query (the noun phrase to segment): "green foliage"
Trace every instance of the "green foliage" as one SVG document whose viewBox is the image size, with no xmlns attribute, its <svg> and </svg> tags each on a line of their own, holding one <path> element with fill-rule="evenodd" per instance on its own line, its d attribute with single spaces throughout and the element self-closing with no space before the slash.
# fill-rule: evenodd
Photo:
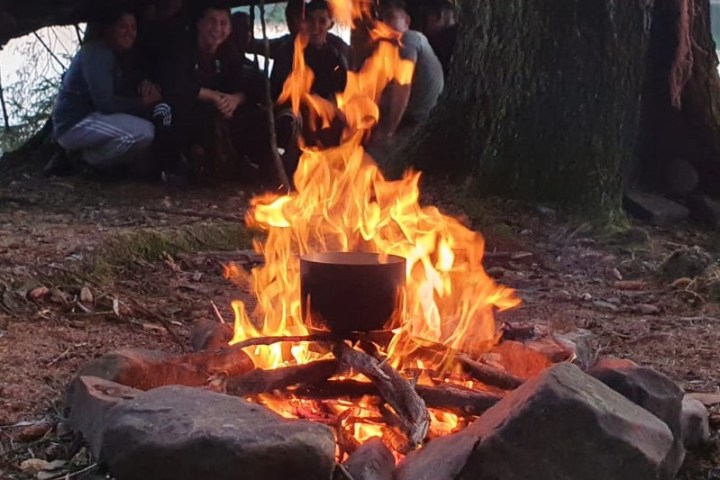
<svg viewBox="0 0 720 480">
<path fill-rule="evenodd" d="M 29 139 L 47 120 L 51 113 L 54 99 L 58 91 L 62 76 L 76 51 L 78 42 L 74 32 L 65 27 L 52 27 L 37 31 L 27 36 L 13 41 L 7 47 L 11 52 L 13 59 L 22 58 L 22 62 L 13 69 L 13 83 L 4 86 L 4 95 L 11 121 L 12 128 L 0 135 L 0 151 L 12 151 Z"/>
<path fill-rule="evenodd" d="M 131 231 L 114 236 L 105 241 L 99 250 L 88 262 L 86 270 L 87 274 L 104 283 L 110 280 L 115 272 L 137 262 L 148 261 L 156 261 L 182 253 L 218 250 L 225 251 L 250 248 L 253 234 L 237 223 L 216 222 L 169 229 L 148 229 Z"/>
</svg>

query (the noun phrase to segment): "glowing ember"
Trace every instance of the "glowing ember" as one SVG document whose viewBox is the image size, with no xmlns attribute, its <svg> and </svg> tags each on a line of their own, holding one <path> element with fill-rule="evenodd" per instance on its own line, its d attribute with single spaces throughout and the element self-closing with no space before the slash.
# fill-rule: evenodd
<svg viewBox="0 0 720 480">
<path fill-rule="evenodd" d="M 408 172 L 400 181 L 387 181 L 372 159 L 365 154 L 362 144 L 378 121 L 380 95 L 391 81 L 406 85 L 412 80 L 413 64 L 399 58 L 397 33 L 378 23 L 371 34 L 379 46 L 359 72 L 349 72 L 346 90 L 337 97 L 337 106 L 310 93 L 313 75 L 303 58 L 302 51 L 308 40 L 301 36 L 297 37 L 293 72 L 286 82 L 281 101 L 289 101 L 297 114 L 301 107 L 326 126 L 334 117 L 341 116 L 347 126 L 340 146 L 327 149 L 305 147 L 294 179 L 296 191 L 287 195 L 264 195 L 253 200 L 247 223 L 266 230 L 267 238 L 264 244 L 256 243 L 255 250 L 265 256 L 265 264 L 253 271 L 249 281 L 257 298 L 257 309 L 249 315 L 240 301 L 232 304 L 236 315 L 233 344 L 259 336 L 305 335 L 309 333 L 301 318 L 299 255 L 328 251 L 363 251 L 398 255 L 407 259 L 407 287 L 402 326 L 396 330 L 390 344 L 380 346 L 394 366 L 405 372 L 443 370 L 443 365 L 429 365 L 415 354 L 419 339 L 476 357 L 495 345 L 499 338 L 494 319 L 494 310 L 511 308 L 519 303 L 511 290 L 495 284 L 482 267 L 484 244 L 482 237 L 433 207 L 422 207 L 419 203 L 419 173 Z M 342 419 L 341 428 L 359 442 L 374 436 L 384 436 L 385 428 L 375 405 L 366 397 L 360 402 L 341 401 L 325 402 L 328 412 Z M 269 369 L 317 360 L 328 354 L 312 352 L 306 342 L 289 346 L 285 344 L 247 348 L 257 368 Z M 309 418 L 308 411 L 317 407 L 288 397 L 266 395 L 257 400 L 285 416 Z M 332 0 L 336 20 L 347 23 L 368 13 L 365 4 L 356 0 Z M 432 432 L 446 434 L 456 429 L 461 422 L 458 416 L 444 412 L 432 412 Z M 228 267 L 225 274 L 230 278 L 242 281 L 242 271 Z M 473 387 L 466 377 L 452 382 Z M 427 373 L 420 383 L 433 383 Z"/>
</svg>

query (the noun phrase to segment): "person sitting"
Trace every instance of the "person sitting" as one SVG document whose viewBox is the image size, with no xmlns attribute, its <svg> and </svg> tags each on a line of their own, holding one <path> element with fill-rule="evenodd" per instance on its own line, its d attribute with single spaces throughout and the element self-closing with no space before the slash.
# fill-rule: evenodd
<svg viewBox="0 0 720 480">
<path fill-rule="evenodd" d="M 58 144 L 67 152 L 79 152 L 81 158 L 89 165 L 101 170 L 106 170 L 121 166 L 129 167 L 134 173 L 150 173 L 150 162 L 149 151 L 154 138 L 154 125 L 143 116 L 149 115 L 152 106 L 161 100 L 159 88 L 147 80 L 142 80 L 129 55 L 136 40 L 136 17 L 130 11 L 120 10 L 106 14 L 104 18 L 90 24 L 85 42 L 73 59 L 65 75 L 52 112 L 54 136 Z"/>
<path fill-rule="evenodd" d="M 456 22 L 456 6 L 449 0 L 432 0 L 423 6 L 423 17 L 424 21 L 423 32 L 427 37 L 429 42 L 441 63 L 446 78 L 448 77 L 451 58 L 454 50 L 458 32 L 458 26 Z"/>
<path fill-rule="evenodd" d="M 401 0 L 389 0 L 380 6 L 379 12 L 380 20 L 401 35 L 399 46 L 401 58 L 412 62 L 415 67 L 410 85 L 391 83 L 383 93 L 380 123 L 373 134 L 374 142 L 381 144 L 389 142 L 396 143 L 394 137 L 406 137 L 429 118 L 431 111 L 435 106 L 444 87 L 444 79 L 442 66 L 425 36 L 421 33 L 410 29 L 410 18 Z"/>
<path fill-rule="evenodd" d="M 211 176 L 221 173 L 219 169 L 227 167 L 235 173 L 247 175 L 254 167 L 244 159 L 248 156 L 263 166 L 269 158 L 266 124 L 260 117 L 260 91 L 244 76 L 243 61 L 226 42 L 231 33 L 231 12 L 225 7 L 211 5 L 203 8 L 197 18 L 195 35 L 189 39 L 182 48 L 177 48 L 161 67 L 161 87 L 167 102 L 155 110 L 158 120 L 158 156 L 162 159 L 165 176 L 181 182 L 189 173 L 181 161 L 182 153 L 189 149 L 198 157 L 194 165 L 196 173 Z"/>
<path fill-rule="evenodd" d="M 329 100 L 334 100 L 335 94 L 342 92 L 346 85 L 350 53 L 350 47 L 340 38 L 328 32 L 334 25 L 327 0 L 314 0 L 305 6 L 305 23 L 298 29 L 307 33 L 309 41 L 304 53 L 305 62 L 315 75 L 314 83 L 311 88 L 311 93 Z M 271 80 L 272 92 L 276 99 L 282 91 L 284 83 L 289 76 L 293 68 L 293 57 L 295 44 L 293 36 L 292 41 L 288 40 L 277 48 Z"/>
</svg>

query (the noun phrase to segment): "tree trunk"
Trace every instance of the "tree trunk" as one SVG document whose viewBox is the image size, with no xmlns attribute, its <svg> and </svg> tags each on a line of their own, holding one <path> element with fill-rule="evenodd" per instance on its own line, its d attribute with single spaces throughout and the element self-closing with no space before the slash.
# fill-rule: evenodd
<svg viewBox="0 0 720 480">
<path fill-rule="evenodd" d="M 699 175 L 701 190 L 715 196 L 720 195 L 720 77 L 717 70 L 718 63 L 711 29 L 710 0 L 664 0 L 656 2 L 654 17 L 652 40 L 649 53 L 648 73 L 643 106 L 642 132 L 638 146 L 638 161 L 633 173 L 633 180 L 664 191 L 677 173 L 669 169 L 674 159 L 681 159 L 690 163 Z M 678 85 L 676 70 L 682 72 L 684 68 L 687 73 L 686 79 Z M 688 17 L 683 19 L 684 8 Z"/>
<path fill-rule="evenodd" d="M 444 97 L 410 153 L 426 170 L 449 169 L 455 172 L 472 172 L 475 179 L 473 188 L 481 193 L 544 201 L 574 203 L 587 207 L 617 207 L 620 199 L 622 166 L 630 163 L 638 131 L 640 104 L 645 71 L 644 61 L 650 38 L 652 2 L 633 0 L 462 0 L 460 32 Z"/>
</svg>

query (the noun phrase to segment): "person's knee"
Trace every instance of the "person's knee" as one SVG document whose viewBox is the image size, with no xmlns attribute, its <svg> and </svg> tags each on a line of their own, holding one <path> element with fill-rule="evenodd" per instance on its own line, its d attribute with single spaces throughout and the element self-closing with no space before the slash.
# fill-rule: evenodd
<svg viewBox="0 0 720 480">
<path fill-rule="evenodd" d="M 138 124 L 138 128 L 134 135 L 133 140 L 136 148 L 149 148 L 153 142 L 155 137 L 155 127 L 150 121 L 144 121 Z"/>
</svg>

